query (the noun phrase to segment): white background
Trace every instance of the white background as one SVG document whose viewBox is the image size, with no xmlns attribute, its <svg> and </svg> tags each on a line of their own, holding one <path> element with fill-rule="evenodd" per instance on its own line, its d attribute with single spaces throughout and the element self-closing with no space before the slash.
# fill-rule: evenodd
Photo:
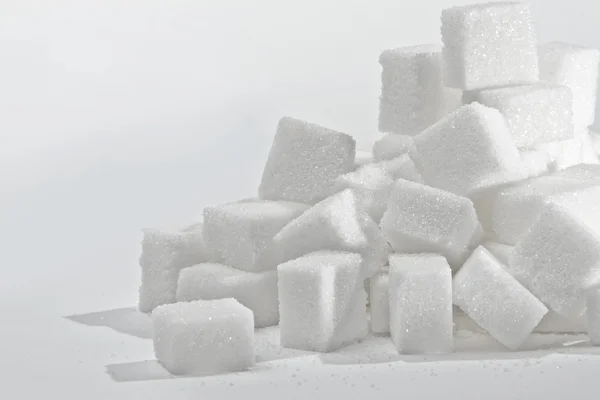
<svg viewBox="0 0 600 400">
<path fill-rule="evenodd" d="M 439 41 L 440 9 L 470 1 L 334 0 L 277 1 L 273 0 L 163 0 L 0 0 L 0 309 L 4 317 L 0 327 L 0 393 L 2 398 L 165 398 L 208 398 L 212 396 L 274 394 L 270 376 L 239 375 L 231 387 L 228 380 L 166 380 L 115 384 L 104 371 L 104 365 L 152 358 L 150 342 L 99 327 L 93 328 L 66 320 L 64 316 L 132 306 L 136 303 L 139 270 L 136 261 L 141 227 L 185 224 L 201 213 L 203 206 L 254 195 L 277 121 L 282 114 L 303 118 L 355 135 L 361 144 L 377 136 L 377 100 L 380 82 L 378 56 L 385 48 Z M 493 370 L 481 362 L 422 364 L 394 368 L 384 365 L 334 369 L 333 375 L 302 370 L 310 383 L 298 386 L 285 368 L 279 389 L 287 397 L 347 395 L 363 396 L 375 389 L 397 398 L 417 392 L 426 398 L 562 398 L 572 394 L 577 381 L 577 396 L 592 398 L 600 366 L 594 357 L 554 357 L 523 372 L 516 359 Z M 535 0 L 532 5 L 540 41 L 559 40 L 600 48 L 600 7 L 596 0 Z M 366 380 L 379 388 L 341 383 L 344 374 L 352 381 Z"/>
</svg>

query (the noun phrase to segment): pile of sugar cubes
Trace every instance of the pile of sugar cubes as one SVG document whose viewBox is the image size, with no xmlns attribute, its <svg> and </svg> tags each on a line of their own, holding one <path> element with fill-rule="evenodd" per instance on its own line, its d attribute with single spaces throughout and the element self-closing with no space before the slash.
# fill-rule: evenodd
<svg viewBox="0 0 600 400">
<path fill-rule="evenodd" d="M 600 344 L 600 136 L 589 129 L 594 120 L 599 51 L 559 42 L 538 44 L 528 3 L 500 2 L 445 9 L 441 16 L 442 46 L 422 45 L 384 51 L 379 59 L 382 69 L 378 139 L 370 152 L 357 152 L 355 139 L 346 134 L 287 116 L 279 121 L 258 191 L 258 197 L 205 208 L 202 221 L 175 231 L 145 229 L 140 260 L 142 275 L 139 309 L 152 314 L 156 358 L 172 374 L 207 374 L 248 369 L 255 364 L 254 329 L 278 325 L 281 347 L 328 353 L 375 334 L 389 334 L 398 353 L 452 353 L 457 316 L 463 316 L 510 350 L 518 350 L 532 332 L 588 332 L 592 344 Z"/>
</svg>

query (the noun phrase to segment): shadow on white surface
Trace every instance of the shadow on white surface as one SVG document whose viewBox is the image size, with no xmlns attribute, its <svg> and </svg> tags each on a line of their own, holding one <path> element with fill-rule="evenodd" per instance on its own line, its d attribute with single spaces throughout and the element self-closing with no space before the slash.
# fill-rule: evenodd
<svg viewBox="0 0 600 400">
<path fill-rule="evenodd" d="M 167 372 L 160 364 L 157 360 L 148 360 L 144 361 L 134 362 L 106 365 L 106 373 L 116 382 L 127 382 L 146 381 L 168 379 L 172 379 L 176 377 Z"/>
<path fill-rule="evenodd" d="M 144 339 L 152 339 L 151 320 L 149 316 L 141 312 L 136 307 L 129 307 L 77 315 L 65 317 L 74 322 L 89 326 L 106 327 L 122 333 Z"/>
</svg>

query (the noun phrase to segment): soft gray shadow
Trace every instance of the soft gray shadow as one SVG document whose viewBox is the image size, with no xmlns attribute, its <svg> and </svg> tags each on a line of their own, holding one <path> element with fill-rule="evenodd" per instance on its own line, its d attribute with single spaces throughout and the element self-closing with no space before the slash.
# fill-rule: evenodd
<svg viewBox="0 0 600 400">
<path fill-rule="evenodd" d="M 106 365 L 106 373 L 116 382 L 129 382 L 144 381 L 168 379 L 176 378 L 169 373 L 162 367 L 158 361 L 154 360 L 149 360 L 145 361 L 133 362 L 127 363 Z"/>
<path fill-rule="evenodd" d="M 130 307 L 76 315 L 65 317 L 74 322 L 90 326 L 107 327 L 121 333 L 145 339 L 151 339 L 152 335 L 151 320 L 150 316 L 141 312 L 136 307 Z"/>
</svg>

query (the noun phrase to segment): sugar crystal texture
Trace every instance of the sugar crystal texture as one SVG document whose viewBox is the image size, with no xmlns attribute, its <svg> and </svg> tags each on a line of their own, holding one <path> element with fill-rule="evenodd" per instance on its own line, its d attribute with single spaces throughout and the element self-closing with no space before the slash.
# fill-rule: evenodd
<svg viewBox="0 0 600 400">
<path fill-rule="evenodd" d="M 393 178 L 386 170 L 372 164 L 364 166 L 353 172 L 340 176 L 336 181 L 334 187 L 334 192 L 339 192 L 349 188 L 354 191 L 361 204 L 361 207 L 368 212 L 375 222 L 379 222 L 387 206 L 387 204 L 394 182 Z"/>
<path fill-rule="evenodd" d="M 444 81 L 447 86 L 469 90 L 498 86 L 532 83 L 538 81 L 539 71 L 537 53 L 537 40 L 533 26 L 529 4 L 514 2 L 494 2 L 490 3 L 448 8 L 442 11 L 441 22 L 441 31 L 443 44 L 444 74 Z"/>
<path fill-rule="evenodd" d="M 396 180 L 401 178 L 407 180 L 420 183 L 423 183 L 423 179 L 409 155 L 408 152 L 395 158 L 374 163 L 373 165 L 386 170 L 391 175 L 392 179 Z"/>
<path fill-rule="evenodd" d="M 373 146 L 373 161 L 376 162 L 393 159 L 401 155 L 406 154 L 413 145 L 413 141 L 412 136 L 397 134 L 386 134 L 376 141 Z"/>
<path fill-rule="evenodd" d="M 566 86 L 570 88 L 573 94 L 573 105 L 574 123 L 577 128 L 586 128 L 594 123 L 596 103 L 596 95 L 600 54 L 598 50 L 560 42 L 543 43 L 538 48 L 540 79 L 544 81 Z"/>
<path fill-rule="evenodd" d="M 390 333 L 390 327 L 389 294 L 389 268 L 385 268 L 374 275 L 370 280 L 370 286 L 369 301 L 371 314 L 370 315 L 371 331 L 375 333 Z"/>
<path fill-rule="evenodd" d="M 573 116 L 573 95 L 568 87 L 539 82 L 535 84 L 480 90 L 475 97 L 476 101 L 486 106 L 498 109 L 504 117 L 515 144 L 519 148 L 532 148 L 537 145 L 554 141 L 572 139 L 574 135 Z"/>
<path fill-rule="evenodd" d="M 513 141 L 504 119 L 498 110 L 484 106 L 478 103 L 463 106 L 414 138 L 414 146 L 409 153 L 425 182 L 429 185 L 461 195 L 468 196 L 485 189 L 505 183 L 521 179 L 523 175 L 520 155 Z"/>
<path fill-rule="evenodd" d="M 175 299 L 178 275 L 181 269 L 208 260 L 209 256 L 204 243 L 202 233 L 202 224 L 198 223 L 177 230 L 155 229 L 143 229 L 142 249 L 139 261 L 142 272 L 138 306 L 141 312 L 149 312 L 160 305 L 173 303 Z"/>
<path fill-rule="evenodd" d="M 309 254 L 278 266 L 278 289 L 279 297 L 281 346 L 303 350 L 325 352 L 332 351 L 365 337 L 368 332 L 368 324 L 366 308 L 366 296 L 361 277 L 361 255 L 354 253 L 323 251 Z"/>
<path fill-rule="evenodd" d="M 592 344 L 596 346 L 600 346 L 600 287 L 595 287 L 588 291 L 586 298 L 587 314 L 587 329 L 588 335 Z"/>
<path fill-rule="evenodd" d="M 396 183 L 380 225 L 394 251 L 398 253 L 438 253 L 444 255 L 453 267 L 458 267 L 464 260 L 474 239 L 481 234 L 481 228 L 472 202 L 467 198 L 421 184 L 400 179 Z"/>
<path fill-rule="evenodd" d="M 273 237 L 287 224 L 306 210 L 308 206 L 300 203 L 281 201 L 268 201 L 260 200 L 256 201 L 237 202 L 208 207 L 204 211 L 204 234 L 206 246 L 210 253 L 213 261 L 231 266 L 242 270 L 254 272 L 262 271 L 276 267 L 268 258 L 267 250 L 271 244 Z"/>
<path fill-rule="evenodd" d="M 453 348 L 452 289 L 452 276 L 450 267 L 444 257 L 430 254 L 422 254 L 408 255 L 394 254 L 390 256 L 389 293 L 390 330 L 392 338 L 398 352 L 406 354 L 435 353 L 442 353 L 451 352 Z"/>
<path fill-rule="evenodd" d="M 197 300 L 213 300 L 225 298 L 234 298 L 253 312 L 256 328 L 278 324 L 279 318 L 277 283 L 277 270 L 262 272 L 247 272 L 220 264 L 204 263 L 181 269 L 178 282 L 176 300 L 186 302 Z"/>
<path fill-rule="evenodd" d="M 417 134 L 430 125 L 436 122 L 447 111 L 446 95 L 442 80 L 442 71 L 441 48 L 435 45 L 421 45 L 387 50 L 382 53 L 379 60 L 382 67 L 382 86 L 379 110 L 379 131 L 396 134 L 413 135 Z"/>
<path fill-rule="evenodd" d="M 360 253 L 363 259 L 362 271 L 364 278 L 371 276 L 386 264 L 389 251 L 389 247 L 383 235 L 378 226 L 362 207 L 361 201 L 356 193 L 351 189 L 346 189 L 317 204 L 285 226 L 273 239 L 271 254 L 275 266 L 279 264 L 319 250 L 333 250 Z"/>
<path fill-rule="evenodd" d="M 354 167 L 356 143 L 351 136 L 310 123 L 284 116 L 279 122 L 272 146 L 263 173 L 259 191 L 260 198 L 271 200 L 284 200 L 312 204 L 324 199 L 338 176 L 352 171 Z"/>
<path fill-rule="evenodd" d="M 481 245 L 473 253 L 454 277 L 453 282 L 453 300 L 464 312 L 493 337 L 508 348 L 513 350 L 518 349 L 548 311 L 544 304 L 531 293 L 505 270 L 501 263 Z"/>
<path fill-rule="evenodd" d="M 247 370 L 254 365 L 254 324 L 252 312 L 232 298 L 208 301 L 181 302 L 157 307 L 152 314 L 154 353 L 162 366 L 174 375 L 203 375 Z"/>
</svg>

